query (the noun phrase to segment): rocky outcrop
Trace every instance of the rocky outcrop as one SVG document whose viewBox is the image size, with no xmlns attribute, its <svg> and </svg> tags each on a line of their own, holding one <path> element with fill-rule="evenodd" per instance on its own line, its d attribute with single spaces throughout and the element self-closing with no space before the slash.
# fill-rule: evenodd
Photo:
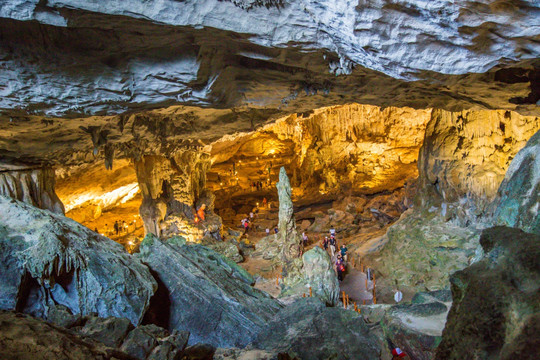
<svg viewBox="0 0 540 360">
<path fill-rule="evenodd" d="M 493 205 L 495 209 L 493 222 L 496 224 L 520 228 L 526 231 L 540 235 L 540 130 L 528 141 L 526 146 L 517 153 L 510 165 L 503 181 L 498 191 L 498 195 Z"/>
<path fill-rule="evenodd" d="M 436 359 L 447 360 L 468 358 L 485 359 L 533 359 L 537 352 L 538 342 L 540 305 L 538 301 L 540 278 L 539 260 L 540 256 L 540 237 L 514 228 L 494 227 L 483 231 L 480 241 L 486 255 L 482 260 L 451 276 L 451 282 L 453 302 L 443 334 L 443 339 L 437 350 Z"/>
<path fill-rule="evenodd" d="M 313 296 L 317 297 L 330 306 L 335 306 L 339 301 L 339 296 L 340 290 L 338 281 L 330 258 L 327 252 L 316 245 L 314 248 L 304 253 L 302 257 L 304 279 L 306 286 L 311 288 Z"/>
<path fill-rule="evenodd" d="M 22 201 L 28 204 L 60 214 L 64 214 L 64 206 L 58 197 L 55 191 L 55 171 L 50 168 L 24 168 L 9 166 L 5 170 L 0 163 L 0 195 Z"/>
<path fill-rule="evenodd" d="M 271 350 L 288 354 L 291 358 L 308 359 L 356 358 L 368 360 L 373 359 L 379 359 L 380 351 L 377 339 L 369 333 L 367 326 L 359 313 L 338 308 L 327 307 L 318 298 L 302 298 L 280 311 L 268 324 L 267 328 L 259 334 L 251 346 L 256 349 Z"/>
<path fill-rule="evenodd" d="M 411 359 L 426 360 L 434 359 L 435 352 L 440 342 L 446 319 L 451 303 L 451 297 L 447 296 L 446 302 L 441 301 L 427 294 L 422 300 L 415 299 L 412 303 L 396 305 L 389 308 L 385 313 L 381 321 L 381 326 L 385 335 L 395 347 L 400 347 Z"/>
<path fill-rule="evenodd" d="M 105 319 L 92 316 L 78 317 L 75 323 L 64 326 L 59 326 L 21 314 L 12 312 L 0 311 L 0 356 L 4 359 L 16 360 L 37 359 L 49 360 L 64 359 L 102 359 L 173 360 L 182 356 L 190 333 L 176 332 L 171 333 L 154 325 L 143 325 L 133 328 L 128 319 L 122 318 L 109 318 Z"/>
<path fill-rule="evenodd" d="M 233 262 L 224 258 L 219 254 L 200 245 L 162 241 L 149 234 L 141 245 L 138 257 L 152 269 L 162 288 L 161 296 L 154 300 L 156 306 L 150 310 L 148 317 L 158 319 L 167 314 L 164 325 L 172 329 L 190 331 L 190 344 L 204 343 L 219 347 L 244 347 L 254 338 L 281 307 L 278 302 L 251 286 L 254 282 L 253 278 L 244 270 Z"/>
<path fill-rule="evenodd" d="M 1 254 L 0 309 L 14 309 L 47 318 L 52 307 L 56 304 L 64 305 L 73 314 L 84 314 L 96 313 L 102 317 L 114 316 L 127 318 L 135 325 L 140 323 L 157 286 L 147 267 L 124 251 L 123 246 L 95 233 L 70 219 L 23 203 L 0 196 L 0 240 Z"/>
<path fill-rule="evenodd" d="M 279 221 L 278 225 L 279 231 L 277 235 L 278 241 L 279 259 L 283 266 L 282 268 L 283 282 L 285 287 L 292 287 L 301 280 L 302 258 L 302 243 L 301 238 L 296 229 L 296 224 L 293 212 L 293 205 L 291 197 L 291 187 L 290 182 L 284 167 L 281 167 L 279 175 L 279 181 L 276 185 L 279 199 Z"/>
<path fill-rule="evenodd" d="M 419 157 L 419 182 L 420 195 L 417 203 L 424 207 L 436 206 L 442 215 L 449 218 L 454 218 L 463 225 L 478 221 L 487 214 L 489 206 L 494 199 L 512 159 L 540 127 L 540 117 L 522 116 L 512 111 L 475 111 L 449 112 L 442 110 L 433 110 L 431 120 L 427 126 L 425 138 Z"/>
<path fill-rule="evenodd" d="M 461 227 L 448 221 L 437 213 L 435 208 L 428 209 L 414 208 L 406 211 L 396 223 L 389 227 L 387 233 L 381 237 L 370 240 L 353 251 L 362 258 L 363 263 L 375 269 L 380 276 L 377 280 L 378 290 L 378 298 L 392 300 L 392 294 L 384 292 L 391 290 L 396 286 L 405 287 L 413 291 L 437 290 L 447 288 L 450 274 L 467 266 L 480 257 L 482 253 L 478 241 L 479 231 L 473 228 Z"/>
</svg>

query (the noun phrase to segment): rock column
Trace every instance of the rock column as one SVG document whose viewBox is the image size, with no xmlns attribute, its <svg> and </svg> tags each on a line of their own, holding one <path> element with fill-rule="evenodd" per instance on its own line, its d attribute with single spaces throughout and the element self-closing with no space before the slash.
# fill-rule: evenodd
<svg viewBox="0 0 540 360">
<path fill-rule="evenodd" d="M 282 167 L 279 174 L 279 181 L 276 185 L 279 198 L 279 232 L 278 236 L 279 240 L 279 249 L 280 259 L 283 265 L 283 269 L 282 274 L 285 287 L 292 287 L 303 279 L 302 271 L 302 259 L 301 261 L 302 251 L 301 238 L 297 232 L 293 211 L 293 205 L 291 197 L 291 187 L 289 179 L 284 168 Z"/>
<path fill-rule="evenodd" d="M 202 151 L 186 150 L 177 151 L 172 157 L 156 156 L 146 156 L 134 163 L 138 180 L 143 196 L 143 201 L 139 211 L 144 222 L 146 233 L 151 233 L 159 237 L 177 235 L 190 233 L 187 228 L 192 226 L 195 220 L 194 212 L 197 207 L 205 203 L 207 213 L 212 212 L 213 208 L 213 196 L 210 191 L 206 189 L 206 174 L 210 166 L 210 156 Z M 212 216 L 206 218 L 207 221 L 213 220 Z M 183 224 L 177 222 L 181 219 Z"/>
<path fill-rule="evenodd" d="M 0 195 L 19 200 L 39 208 L 48 210 L 60 214 L 64 214 L 64 207 L 61 201 L 58 197 L 55 191 L 55 173 L 53 169 L 44 167 L 42 168 L 18 168 L 14 170 L 10 170 L 0 171 Z"/>
</svg>

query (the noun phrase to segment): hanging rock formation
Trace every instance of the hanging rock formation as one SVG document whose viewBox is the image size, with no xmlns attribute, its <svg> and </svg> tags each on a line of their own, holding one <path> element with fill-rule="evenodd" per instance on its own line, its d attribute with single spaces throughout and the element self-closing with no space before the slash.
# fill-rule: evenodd
<svg viewBox="0 0 540 360">
<path fill-rule="evenodd" d="M 512 161 L 503 181 L 498 191 L 498 197 L 494 203 L 495 211 L 493 220 L 495 224 L 516 227 L 528 232 L 534 233 L 540 235 L 540 130 L 528 142 L 525 147 L 519 151 Z"/>
<path fill-rule="evenodd" d="M 276 185 L 279 198 L 279 221 L 278 226 L 279 230 L 278 237 L 279 256 L 280 260 L 283 265 L 282 274 L 285 287 L 291 287 L 301 281 L 302 257 L 302 245 L 301 238 L 296 229 L 296 225 L 293 212 L 293 205 L 291 197 L 291 187 L 290 182 L 284 167 L 281 167 L 279 175 L 279 181 Z"/>
<path fill-rule="evenodd" d="M 22 201 L 28 204 L 60 214 L 64 214 L 64 207 L 62 203 L 55 192 L 55 173 L 53 169 L 45 167 L 41 168 L 27 168 L 15 166 L 7 166 L 7 170 L 4 166 L 0 165 L 0 195 Z"/>
<path fill-rule="evenodd" d="M 442 341 L 437 350 L 436 359 L 447 360 L 470 358 L 481 359 L 533 359 L 537 351 L 540 328 L 540 305 L 538 298 L 540 287 L 540 236 L 527 233 L 515 228 L 495 227 L 483 231 L 480 241 L 486 255 L 482 260 L 465 269 L 454 274 L 451 278 L 451 285 L 453 302 L 443 334 Z"/>
<path fill-rule="evenodd" d="M 102 317 L 114 316 L 127 318 L 135 325 L 140 323 L 157 286 L 147 267 L 124 251 L 122 246 L 61 215 L 55 214 L 0 195 L 0 279 L 0 309 L 14 309 L 47 318 L 51 309 L 56 304 L 64 305 L 71 313 L 84 315 L 94 313 Z"/>
</svg>

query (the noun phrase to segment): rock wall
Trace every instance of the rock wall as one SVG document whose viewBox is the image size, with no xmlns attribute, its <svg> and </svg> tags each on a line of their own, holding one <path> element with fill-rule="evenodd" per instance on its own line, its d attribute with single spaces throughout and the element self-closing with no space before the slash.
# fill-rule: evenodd
<svg viewBox="0 0 540 360">
<path fill-rule="evenodd" d="M 540 117 L 523 116 L 511 111 L 474 111 L 450 112 L 442 110 L 433 110 L 431 119 L 426 129 L 425 138 L 419 157 L 420 188 L 419 205 L 423 207 L 437 206 L 444 217 L 457 219 L 462 225 L 475 220 L 479 217 L 485 215 L 489 204 L 493 201 L 512 159 L 540 127 Z"/>
<path fill-rule="evenodd" d="M 212 210 L 213 202 L 210 193 L 205 190 L 206 180 L 206 173 L 210 165 L 210 159 L 206 153 L 192 150 L 179 150 L 172 156 L 168 158 L 161 156 L 146 156 L 135 162 L 136 174 L 143 197 L 140 213 L 145 225 L 146 232 L 158 236 L 162 233 L 161 223 L 168 215 L 175 214 L 188 219 L 194 219 L 193 212 L 199 201 L 205 203 L 208 211 Z"/>
<path fill-rule="evenodd" d="M 250 178 L 266 180 L 268 173 L 267 168 L 271 167 L 270 176 L 273 183 L 277 173 L 276 168 L 283 165 L 288 169 L 296 194 L 308 197 L 315 194 L 340 193 L 344 191 L 350 191 L 358 193 L 373 193 L 396 189 L 403 186 L 406 180 L 417 177 L 417 157 L 424 138 L 425 127 L 431 117 L 432 109 L 418 110 L 407 108 L 382 108 L 368 105 L 351 104 L 340 106 L 328 107 L 302 114 L 295 114 L 283 118 L 252 133 L 226 137 L 212 144 L 210 149 L 213 161 L 212 172 L 217 172 L 222 179 L 227 177 L 227 171 L 234 164 L 240 175 L 248 172 Z"/>
<path fill-rule="evenodd" d="M 468 358 L 481 359 L 534 359 L 537 352 L 538 342 L 540 305 L 538 298 L 540 279 L 540 236 L 523 232 L 518 229 L 503 227 L 494 227 L 483 231 L 480 241 L 486 255 L 482 260 L 463 270 L 455 273 L 451 278 L 451 285 L 453 302 L 435 359 L 447 360 Z"/>
<path fill-rule="evenodd" d="M 528 141 L 526 146 L 518 152 L 512 161 L 503 181 L 497 193 L 497 198 L 492 205 L 495 209 L 493 222 L 498 225 L 502 225 L 520 228 L 525 231 L 540 235 L 540 130 Z"/>
<path fill-rule="evenodd" d="M 0 171 L 0 195 L 19 200 L 42 209 L 46 209 L 59 214 L 64 214 L 64 206 L 55 192 L 55 170 L 44 167 L 35 169 L 26 169 L 8 170 Z"/>
</svg>

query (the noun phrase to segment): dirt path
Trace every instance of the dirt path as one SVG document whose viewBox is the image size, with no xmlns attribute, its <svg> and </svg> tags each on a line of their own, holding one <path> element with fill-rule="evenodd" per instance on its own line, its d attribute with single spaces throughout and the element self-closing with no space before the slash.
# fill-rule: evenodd
<svg viewBox="0 0 540 360">
<path fill-rule="evenodd" d="M 343 281 L 340 282 L 340 288 L 341 294 L 343 291 L 350 296 L 349 297 L 351 303 L 355 302 L 359 305 L 363 304 L 363 300 L 368 304 L 372 304 L 373 300 L 372 289 L 372 283 L 370 280 L 368 283 L 368 289 L 366 289 L 366 274 L 357 269 L 348 266 L 348 269 Z"/>
</svg>

